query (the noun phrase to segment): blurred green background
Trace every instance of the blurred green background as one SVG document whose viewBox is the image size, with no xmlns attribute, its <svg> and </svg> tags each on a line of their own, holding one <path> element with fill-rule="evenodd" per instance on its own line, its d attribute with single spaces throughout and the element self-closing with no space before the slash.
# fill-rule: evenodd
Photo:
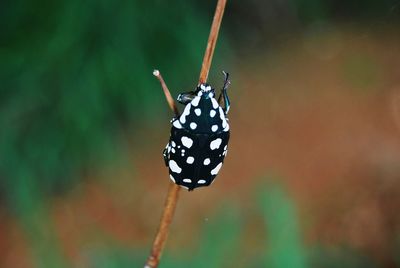
<svg viewBox="0 0 400 268">
<path fill-rule="evenodd" d="M 208 82 L 219 88 L 223 85 L 221 70 L 230 71 L 232 78 L 230 93 L 232 104 L 230 116 L 232 136 L 229 154 L 215 185 L 188 193 L 182 191 L 161 267 L 400 267 L 400 67 L 399 2 L 391 0 L 376 1 L 270 0 L 228 1 Z M 173 95 L 192 89 L 196 86 L 216 1 L 31 1 L 17 0 L 0 2 L 0 210 L 0 267 L 141 267 L 146 259 L 157 227 L 169 181 L 161 154 L 169 135 L 171 114 L 158 82 L 151 73 L 155 67 L 161 71 Z"/>
</svg>

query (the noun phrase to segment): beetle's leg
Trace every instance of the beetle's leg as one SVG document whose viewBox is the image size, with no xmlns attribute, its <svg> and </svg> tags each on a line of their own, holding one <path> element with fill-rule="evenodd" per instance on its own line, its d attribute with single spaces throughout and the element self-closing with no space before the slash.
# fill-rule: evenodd
<svg viewBox="0 0 400 268">
<path fill-rule="evenodd" d="M 168 168 L 169 165 L 168 164 L 168 147 L 170 146 L 169 143 L 168 143 L 163 151 L 163 156 L 165 164 Z"/>
<path fill-rule="evenodd" d="M 196 96 L 196 93 L 192 91 L 188 91 L 190 92 L 185 92 L 178 95 L 177 100 L 180 103 L 185 105 L 192 101 Z"/>
<path fill-rule="evenodd" d="M 227 89 L 230 83 L 229 77 L 229 73 L 227 73 L 224 71 L 223 70 L 224 78 L 224 84 L 218 99 L 218 103 L 221 103 L 222 99 L 224 100 L 224 111 L 226 115 L 229 111 L 230 107 L 230 103 L 229 98 L 227 94 Z"/>
</svg>

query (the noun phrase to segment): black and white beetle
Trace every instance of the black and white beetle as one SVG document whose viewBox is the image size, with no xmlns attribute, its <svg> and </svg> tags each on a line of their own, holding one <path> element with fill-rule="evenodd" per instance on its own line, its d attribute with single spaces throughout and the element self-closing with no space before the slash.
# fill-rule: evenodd
<svg viewBox="0 0 400 268">
<path fill-rule="evenodd" d="M 179 94 L 177 101 L 182 104 L 186 105 L 182 114 L 178 117 L 171 119 L 172 126 L 170 139 L 163 153 L 165 163 L 169 170 L 170 178 L 173 182 L 190 191 L 198 187 L 210 185 L 217 175 L 222 165 L 227 152 L 227 147 L 230 135 L 229 126 L 227 115 L 230 107 L 230 103 L 227 93 L 227 88 L 230 83 L 228 73 L 223 72 L 225 77 L 223 87 L 217 101 L 215 97 L 215 91 L 209 84 L 199 84 L 194 91 Z M 224 108 L 219 105 L 223 98 L 224 104 Z"/>
</svg>

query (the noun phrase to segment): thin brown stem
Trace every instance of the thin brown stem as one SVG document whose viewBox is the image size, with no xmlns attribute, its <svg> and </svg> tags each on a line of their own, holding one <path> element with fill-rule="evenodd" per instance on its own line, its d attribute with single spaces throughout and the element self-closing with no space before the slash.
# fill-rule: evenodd
<svg viewBox="0 0 400 268">
<path fill-rule="evenodd" d="M 179 117 L 179 112 L 174 100 L 159 70 L 154 70 L 153 73 L 153 75 L 157 77 L 157 78 L 160 82 L 167 101 L 171 109 L 177 117 L 178 115 Z"/>
<path fill-rule="evenodd" d="M 211 28 L 204 57 L 203 60 L 202 67 L 200 72 L 199 83 L 205 83 L 207 80 L 215 48 L 218 36 L 219 31 L 223 16 L 226 3 L 227 0 L 218 0 L 217 6 L 215 12 Z"/>
<path fill-rule="evenodd" d="M 169 225 L 171 224 L 178 199 L 178 196 L 180 188 L 177 184 L 170 182 L 169 188 L 162 215 L 160 221 L 156 236 L 153 243 L 151 252 L 149 256 L 145 265 L 145 268 L 149 268 L 158 267 L 162 252 L 168 237 L 169 229 Z M 163 90 L 166 99 L 171 110 L 174 112 L 175 116 L 179 116 L 179 111 L 171 94 L 161 74 L 158 70 L 154 70 L 153 74 L 159 81 Z"/>
<path fill-rule="evenodd" d="M 165 244 L 168 236 L 169 230 L 169 225 L 171 224 L 178 199 L 178 196 L 180 188 L 177 184 L 170 182 L 169 188 L 167 196 L 164 207 L 164 210 L 161 218 L 159 227 L 153 245 L 150 255 L 144 268 L 150 268 L 157 267 Z"/>
<path fill-rule="evenodd" d="M 152 248 L 151 253 L 146 262 L 145 268 L 157 268 L 169 233 L 169 225 L 171 224 L 178 199 L 180 187 L 170 181 L 170 184 L 160 223 Z M 207 46 L 203 60 L 199 81 L 201 83 L 206 83 L 214 51 L 226 3 L 226 0 L 218 0 L 216 9 L 208 40 Z M 155 70 L 153 73 L 159 80 L 163 89 L 167 101 L 172 111 L 178 116 L 179 112 L 173 99 L 159 71 Z"/>
</svg>

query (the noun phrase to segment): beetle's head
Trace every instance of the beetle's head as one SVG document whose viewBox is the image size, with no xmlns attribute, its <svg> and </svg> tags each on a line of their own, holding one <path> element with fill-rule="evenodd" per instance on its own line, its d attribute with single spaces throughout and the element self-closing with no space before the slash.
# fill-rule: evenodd
<svg viewBox="0 0 400 268">
<path fill-rule="evenodd" d="M 197 95 L 200 96 L 207 98 L 210 98 L 215 96 L 215 90 L 209 85 L 205 83 L 203 83 L 199 85 L 196 90 Z"/>
</svg>

